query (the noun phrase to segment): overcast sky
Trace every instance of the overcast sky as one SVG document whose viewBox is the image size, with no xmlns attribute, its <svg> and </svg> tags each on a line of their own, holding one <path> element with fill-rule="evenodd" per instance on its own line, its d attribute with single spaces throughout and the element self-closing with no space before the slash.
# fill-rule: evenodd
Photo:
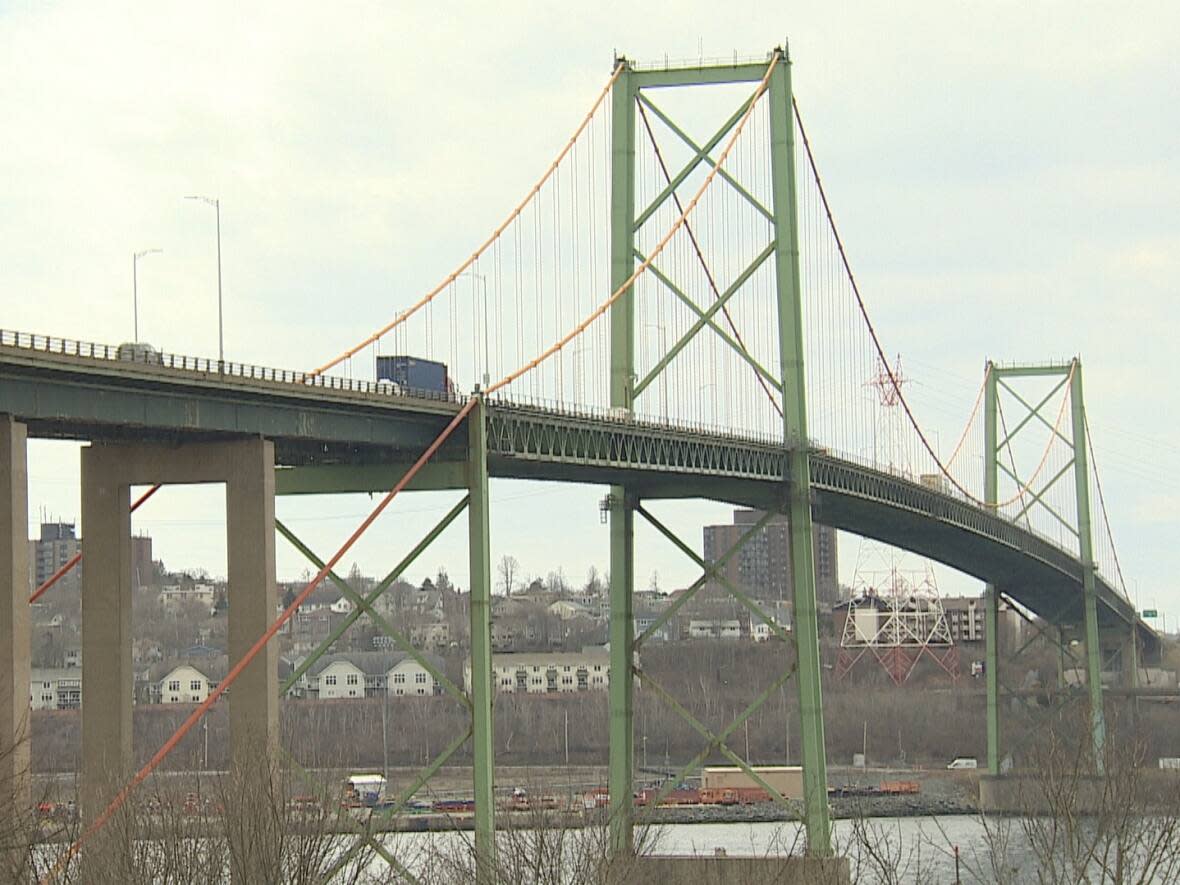
<svg viewBox="0 0 1180 885">
<path fill-rule="evenodd" d="M 0 257 L 1 327 L 114 343 L 131 339 L 131 254 L 153 246 L 165 251 L 140 263 L 140 337 L 168 351 L 217 354 L 216 282 L 212 209 L 180 199 L 191 192 L 221 197 L 227 357 L 265 365 L 308 369 L 378 326 L 437 282 L 493 228 L 548 164 L 606 80 L 615 50 L 637 60 L 762 54 L 789 36 L 798 96 L 856 272 L 888 350 L 903 353 L 931 425 L 949 439 L 968 414 L 986 359 L 1035 361 L 1081 354 L 1085 365 L 1087 406 L 1124 571 L 1140 602 L 1180 619 L 1174 542 L 1180 517 L 1180 434 L 1173 349 L 1180 330 L 1175 281 L 1180 277 L 1180 12 L 1165 3 L 748 4 L 723 8 L 714 3 L 476 4 L 188 4 L 0 2 Z M 574 581 L 607 562 L 607 532 L 596 507 L 603 490 L 495 482 L 494 555 L 512 553 L 528 575 L 561 568 Z M 225 573 L 222 497 L 217 489 L 167 489 L 136 517 L 168 565 Z M 35 442 L 30 462 L 31 521 L 79 515 L 77 446 Z M 349 555 L 367 572 L 383 573 L 453 496 L 407 495 Z M 325 557 L 335 550 L 371 506 L 365 496 L 278 503 L 278 513 Z M 672 589 L 696 578 L 691 565 L 651 533 L 642 533 L 637 582 Z M 467 577 L 462 528 L 445 537 L 410 575 L 418 579 L 444 564 L 461 585 Z M 660 510 L 696 545 L 703 522 L 727 519 L 725 507 L 702 504 Z M 297 577 L 304 564 L 279 540 L 279 577 Z M 843 579 L 851 583 L 857 543 L 846 536 L 841 549 Z M 948 592 L 976 592 L 978 583 L 942 571 Z"/>
</svg>

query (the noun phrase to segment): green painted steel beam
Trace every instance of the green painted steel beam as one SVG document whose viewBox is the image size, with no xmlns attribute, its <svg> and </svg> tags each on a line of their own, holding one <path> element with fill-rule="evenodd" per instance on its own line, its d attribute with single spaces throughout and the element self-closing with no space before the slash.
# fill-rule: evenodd
<svg viewBox="0 0 1180 885">
<path fill-rule="evenodd" d="M 776 692 L 795 674 L 797 668 L 793 665 L 785 671 L 759 694 L 729 725 L 718 734 L 706 739 L 707 743 L 703 749 L 671 777 L 665 778 L 654 797 L 648 800 L 648 807 L 658 807 L 670 791 L 687 776 L 705 762 L 712 751 L 724 743 Z M 670 694 L 660 686 L 646 673 L 640 672 L 639 676 L 646 684 L 652 684 L 662 696 L 671 698 Z M 680 706 L 673 700 L 674 705 Z"/>
<path fill-rule="evenodd" d="M 430 674 L 437 684 L 455 699 L 469 706 L 468 699 L 459 688 L 381 614 L 373 608 L 373 603 L 364 597 L 334 571 L 329 570 L 327 577 L 354 607 L 354 611 L 364 613 L 404 652 Z M 275 519 L 276 530 L 318 569 L 324 568 L 325 562 L 319 557 L 281 521 Z M 380 594 L 383 590 L 374 597 L 374 602 Z M 283 694 L 287 686 L 285 682 Z"/>
<path fill-rule="evenodd" d="M 710 152 L 719 144 L 742 117 L 749 105 L 748 99 L 721 127 L 694 155 L 640 214 L 633 223 L 633 231 L 639 231 L 643 226 L 671 197 L 676 190 L 701 163 L 705 162 Z"/>
<path fill-rule="evenodd" d="M 1008 446 L 1012 439 L 1032 420 L 1038 420 L 1057 437 L 1071 447 L 1073 441 L 1061 434 L 1057 427 L 1041 414 L 1041 410 L 1065 385 L 1069 381 L 1067 372 L 1056 385 L 1041 399 L 1036 406 L 1032 405 L 1011 386 L 998 377 L 997 382 L 1001 386 L 1027 410 L 1025 415 L 996 447 L 1001 448 Z"/>
<path fill-rule="evenodd" d="M 389 808 L 383 809 L 373 816 L 378 820 L 388 820 L 396 813 L 401 811 L 412 798 L 466 742 L 472 735 L 472 728 L 469 724 L 468 730 L 458 736 L 419 773 L 409 787 L 402 791 Z M 365 834 L 344 851 L 320 881 L 320 885 L 328 885 L 347 865 L 365 845 L 369 843 L 370 836 Z"/>
<path fill-rule="evenodd" d="M 715 734 L 701 722 L 657 681 L 648 676 L 643 677 L 645 687 L 655 692 L 677 715 L 706 741 L 706 747 L 717 750 L 738 767 L 757 784 L 768 792 L 774 801 L 785 807 L 789 807 L 789 803 L 783 795 L 763 778 L 748 762 L 737 755 L 727 746 L 726 739 L 760 707 L 772 693 L 790 678 L 790 669 L 781 678 L 773 683 L 770 690 L 766 690 L 748 706 L 738 718 L 720 735 Z"/>
<path fill-rule="evenodd" d="M 633 684 L 632 662 L 633 628 L 632 620 L 634 543 L 633 501 L 625 485 L 610 485 L 610 580 L 609 665 L 608 847 L 611 857 L 626 858 L 634 854 L 632 783 L 634 767 Z M 633 275 L 635 265 L 636 119 L 636 79 L 629 67 L 623 69 L 612 88 L 610 243 L 610 287 L 615 292 Z M 633 285 L 610 307 L 610 404 L 613 409 L 631 411 L 634 406 L 635 356 L 635 289 Z"/>
<path fill-rule="evenodd" d="M 636 646 L 640 645 L 661 628 L 698 592 L 711 577 L 715 577 L 726 564 L 744 547 L 746 543 L 763 529 L 774 515 L 772 511 L 768 511 L 740 535 L 736 541 L 715 561 L 707 565 L 703 574 L 673 602 L 663 610 L 660 614 L 636 640 Z M 654 525 L 659 525 L 647 510 L 640 510 L 645 518 Z"/>
<path fill-rule="evenodd" d="M 609 708 L 608 809 L 610 849 L 613 857 L 628 857 L 634 853 L 633 819 L 634 725 L 634 684 L 633 661 L 635 647 L 633 612 L 634 570 L 634 502 L 623 487 L 615 486 L 611 488 L 610 523 L 610 556 L 609 672 L 608 699 Z"/>
<path fill-rule="evenodd" d="M 778 310 L 779 351 L 782 370 L 784 443 L 789 449 L 788 459 L 790 480 L 787 489 L 792 581 L 793 586 L 804 789 L 804 812 L 809 854 L 826 857 L 832 853 L 830 817 L 828 802 L 817 609 L 813 550 L 809 450 L 804 363 L 805 347 L 800 279 L 794 132 L 790 59 L 783 53 L 772 73 L 769 84 L 772 194 L 775 217 L 775 264 Z"/>
<path fill-rule="evenodd" d="M 1050 376 L 1056 376 L 1069 371 L 1072 361 L 1071 362 L 1040 365 L 1003 366 L 993 362 L 989 364 L 992 372 L 996 378 Z"/>
<path fill-rule="evenodd" d="M 700 331 L 741 289 L 750 278 L 776 251 L 776 244 L 772 241 L 737 277 L 689 328 L 668 352 L 664 354 L 648 374 L 634 385 L 633 394 L 637 396 L 663 371 Z"/>
<path fill-rule="evenodd" d="M 644 508 L 640 506 L 637 510 L 653 527 L 687 557 L 703 570 L 704 574 L 716 580 L 728 593 L 754 616 L 764 623 L 780 639 L 790 642 L 792 638 L 784 628 L 767 615 L 764 611 L 753 599 L 733 585 L 718 569 L 710 565 L 668 527 Z"/>
<path fill-rule="evenodd" d="M 394 568 L 394 569 L 365 596 L 366 608 L 372 605 L 442 533 L 467 508 L 468 498 L 464 497 L 435 526 Z M 358 607 L 351 611 L 307 657 L 294 670 L 280 688 L 280 696 L 284 696 L 295 683 L 339 638 L 362 614 L 362 609 Z"/>
<path fill-rule="evenodd" d="M 712 168 L 717 168 L 717 175 L 732 187 L 773 225 L 774 215 L 730 173 L 723 167 L 716 167 L 716 163 L 709 154 L 670 117 L 650 100 L 650 98 L 641 92 L 638 96 L 639 102 L 665 124 L 684 144 L 696 154 L 703 154 L 703 161 Z M 739 117 L 749 105 L 748 99 L 738 111 Z"/>
<path fill-rule="evenodd" d="M 728 345 L 738 357 L 742 359 L 774 388 L 781 393 L 781 381 L 753 357 L 747 349 L 720 326 L 713 317 L 707 316 L 702 309 L 654 263 L 649 265 L 648 270 L 692 312 L 700 319 Z M 642 262 L 647 258 L 637 249 L 636 258 Z"/>
<path fill-rule="evenodd" d="M 494 773 L 493 706 L 494 694 L 491 649 L 491 596 L 492 578 L 490 544 L 490 506 L 486 417 L 486 409 L 482 398 L 467 418 L 470 459 L 470 502 L 468 507 L 470 582 L 469 600 L 470 630 L 471 699 L 473 731 L 473 783 L 475 807 L 475 846 L 477 882 L 495 882 Z"/>
<path fill-rule="evenodd" d="M 277 468 L 275 472 L 275 490 L 277 495 L 356 493 L 384 493 L 394 486 L 408 471 L 413 462 L 359 465 L 311 465 Z M 406 487 L 406 491 L 427 491 L 468 488 L 467 463 L 436 460 L 423 466 Z"/>
<path fill-rule="evenodd" d="M 767 62 L 691 66 L 646 70 L 635 70 L 630 74 L 637 88 L 645 89 L 760 82 L 765 74 Z"/>
<path fill-rule="evenodd" d="M 1094 558 L 1091 523 L 1088 458 L 1081 361 L 1075 359 L 1070 394 L 1075 467 L 1076 509 L 1078 521 L 1079 553 L 1083 568 L 1083 585 L 1087 663 L 1087 676 L 1091 713 L 1091 735 L 1095 769 L 1100 773 L 1104 772 L 1106 734 L 1101 677 L 1100 640 L 1097 614 L 1096 565 Z"/>
<path fill-rule="evenodd" d="M 999 676 L 998 634 L 999 620 L 999 593 L 994 583 L 988 582 L 985 588 L 985 673 L 987 700 L 986 722 L 987 736 L 987 764 L 989 776 L 999 776 L 1000 770 Z M 985 377 L 985 425 L 984 500 L 994 509 L 998 500 L 998 476 L 999 456 L 997 444 L 998 418 L 998 379 L 993 365 L 989 363 Z"/>
</svg>

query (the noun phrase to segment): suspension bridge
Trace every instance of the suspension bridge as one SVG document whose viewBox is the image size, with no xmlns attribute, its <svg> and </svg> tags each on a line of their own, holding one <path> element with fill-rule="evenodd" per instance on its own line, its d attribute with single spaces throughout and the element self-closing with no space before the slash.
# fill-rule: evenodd
<svg viewBox="0 0 1180 885">
<path fill-rule="evenodd" d="M 1003 750 L 996 623 L 1002 598 L 1012 603 L 1043 632 L 1081 631 L 1095 765 L 1104 754 L 1103 648 L 1118 648 L 1132 679 L 1159 642 L 1127 597 L 1089 439 L 1079 358 L 1034 365 L 987 364 L 975 404 L 963 403 L 964 429 L 951 455 L 942 458 L 902 390 L 851 268 L 790 81 L 790 60 L 777 48 L 763 59 L 646 67 L 620 57 L 589 111 L 535 186 L 471 255 L 413 304 L 395 305 L 377 330 L 313 369 L 287 370 L 11 331 L 0 332 L 0 447 L 4 454 L 2 671 L 13 700 L 0 714 L 0 756 L 27 767 L 29 746 L 21 734 L 28 679 L 26 438 L 85 440 L 82 462 L 84 692 L 82 837 L 69 854 L 81 853 L 140 785 L 228 688 L 234 755 L 278 743 L 275 634 L 318 585 L 332 580 L 356 606 L 341 629 L 370 616 L 399 646 L 432 667 L 372 606 L 378 595 L 465 509 L 470 536 L 471 691 L 435 674 L 447 694 L 470 711 L 470 728 L 439 754 L 390 811 L 403 807 L 443 763 L 468 744 L 473 758 L 477 854 L 490 870 L 494 852 L 489 479 L 504 477 L 606 485 L 610 532 L 610 834 L 616 854 L 633 852 L 633 699 L 637 675 L 700 733 L 705 748 L 683 773 L 718 751 L 785 802 L 725 741 L 771 693 L 793 680 L 800 696 L 807 849 L 820 858 L 831 852 L 811 531 L 813 520 L 924 555 L 984 581 L 986 591 L 988 766 L 997 775 Z M 130 536 L 131 486 L 225 482 L 229 531 L 230 673 L 139 772 L 131 765 Z M 757 702 L 721 731 L 709 729 L 642 671 L 637 651 L 707 581 L 716 581 L 791 650 Z M 382 492 L 373 511 L 332 555 L 321 559 L 279 522 L 276 528 L 317 566 L 319 572 L 276 619 L 274 495 Z M 333 568 L 401 492 L 460 489 L 466 495 L 374 592 L 362 598 Z M 776 512 L 790 518 L 795 624 L 788 632 L 721 574 L 723 565 Z M 700 567 L 701 576 L 658 621 L 636 636 L 632 617 L 634 525 L 638 515 Z M 724 557 L 709 563 L 646 508 L 645 500 L 703 498 L 748 506 L 767 513 Z M 446 383 L 425 391 L 378 378 L 378 356 L 413 355 L 446 365 Z M 878 433 L 887 413 L 867 382 L 884 371 L 901 407 L 906 433 Z M 368 846 L 412 879 L 388 849 L 363 832 L 345 858 Z M 338 631 L 303 666 L 328 650 Z"/>
</svg>

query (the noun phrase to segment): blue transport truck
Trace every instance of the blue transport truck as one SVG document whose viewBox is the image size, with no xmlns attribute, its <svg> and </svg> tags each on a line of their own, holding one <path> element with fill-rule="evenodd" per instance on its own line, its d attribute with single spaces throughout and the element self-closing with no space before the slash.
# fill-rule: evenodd
<svg viewBox="0 0 1180 885">
<path fill-rule="evenodd" d="M 378 356 L 376 358 L 376 377 L 378 381 L 389 381 L 408 391 L 422 391 L 444 393 L 449 392 L 449 382 L 446 365 L 440 362 L 404 355 Z"/>
</svg>

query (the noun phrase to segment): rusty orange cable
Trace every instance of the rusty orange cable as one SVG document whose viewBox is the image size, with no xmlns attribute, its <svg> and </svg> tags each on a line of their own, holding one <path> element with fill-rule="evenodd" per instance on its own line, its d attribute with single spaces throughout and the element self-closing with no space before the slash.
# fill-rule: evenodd
<svg viewBox="0 0 1180 885">
<path fill-rule="evenodd" d="M 41 596 L 67 574 L 75 568 L 82 559 L 83 554 L 80 550 L 43 583 L 30 595 L 28 602 L 33 605 Z M 151 487 L 130 506 L 129 511 L 133 513 L 162 486 L 158 484 Z"/>
<path fill-rule="evenodd" d="M 403 476 L 290 604 L 231 669 L 226 677 L 190 715 L 152 757 L 116 795 L 88 828 L 70 846 L 41 880 L 41 885 L 53 882 L 91 837 L 100 830 L 125 803 L 134 791 L 158 766 L 203 717 L 331 571 L 360 537 L 430 459 L 477 405 L 478 399 L 471 398 Z"/>
<path fill-rule="evenodd" d="M 433 301 L 438 295 L 467 271 L 490 246 L 495 243 L 512 222 L 516 220 L 549 179 L 590 123 L 617 80 L 625 66 L 625 60 L 619 59 L 611 76 L 589 111 L 573 134 L 542 176 L 522 200 L 495 231 L 485 240 L 481 246 L 440 283 L 407 310 L 400 313 L 390 322 L 355 346 L 346 350 L 333 359 L 309 373 L 309 377 L 317 377 L 372 344 L 406 321 L 422 308 Z"/>
<path fill-rule="evenodd" d="M 972 410 L 961 435 L 954 449 L 945 464 L 946 470 L 950 470 L 961 450 L 970 433 L 971 428 L 983 400 L 988 378 L 992 370 L 990 362 L 985 371 L 984 381 L 981 385 Z"/>
<path fill-rule="evenodd" d="M 650 266 L 684 224 L 721 169 L 761 96 L 766 92 L 771 76 L 779 59 L 779 54 L 775 53 L 769 62 L 766 73 L 751 98 L 748 106 L 714 165 L 698 190 L 672 226 L 650 254 L 617 289 L 577 326 L 535 358 L 489 387 L 486 392 L 493 393 L 510 384 L 548 359 L 585 331 L 592 323 L 603 315 L 635 282 Z"/>
</svg>

